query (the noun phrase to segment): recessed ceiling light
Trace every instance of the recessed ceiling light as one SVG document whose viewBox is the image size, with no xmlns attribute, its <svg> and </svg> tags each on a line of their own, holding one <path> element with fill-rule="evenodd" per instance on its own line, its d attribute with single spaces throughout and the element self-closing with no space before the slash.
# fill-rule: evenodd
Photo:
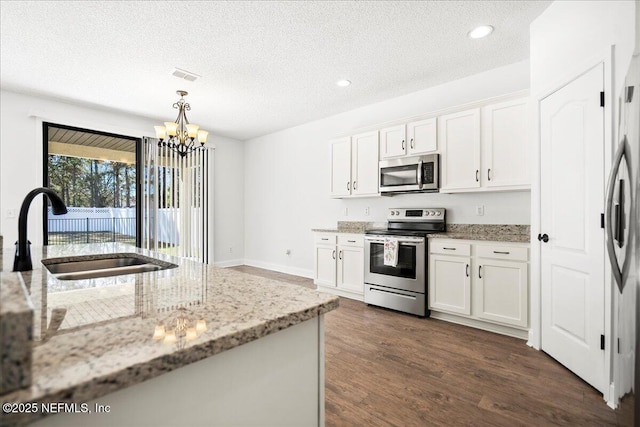
<svg viewBox="0 0 640 427">
<path fill-rule="evenodd" d="M 494 29 L 492 26 L 488 25 L 482 25 L 475 28 L 468 33 L 468 37 L 475 39 L 482 38 L 492 33 Z"/>
<path fill-rule="evenodd" d="M 344 79 L 336 82 L 337 85 L 341 87 L 346 87 L 350 85 L 351 83 L 351 81 Z"/>
</svg>

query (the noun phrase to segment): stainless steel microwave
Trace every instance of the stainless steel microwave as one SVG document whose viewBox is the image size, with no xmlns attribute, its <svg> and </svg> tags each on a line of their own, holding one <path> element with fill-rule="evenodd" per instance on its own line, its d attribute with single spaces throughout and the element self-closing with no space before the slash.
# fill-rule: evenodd
<svg viewBox="0 0 640 427">
<path fill-rule="evenodd" d="M 380 175 L 379 188 L 381 194 L 416 192 L 435 192 L 439 191 L 439 154 L 431 154 L 431 155 L 408 157 L 383 161 L 379 162 L 379 171 Z"/>
</svg>

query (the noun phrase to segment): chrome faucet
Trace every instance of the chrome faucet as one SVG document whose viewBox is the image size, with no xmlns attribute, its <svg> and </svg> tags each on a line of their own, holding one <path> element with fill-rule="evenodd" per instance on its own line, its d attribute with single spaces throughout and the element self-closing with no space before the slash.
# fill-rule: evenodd
<svg viewBox="0 0 640 427">
<path fill-rule="evenodd" d="M 30 249 L 30 241 L 27 240 L 27 218 L 30 204 L 34 197 L 41 193 L 45 194 L 51 202 L 54 215 L 59 215 L 67 213 L 67 209 L 65 204 L 61 198 L 52 190 L 44 187 L 40 187 L 29 192 L 24 199 L 20 211 L 18 225 L 18 230 L 19 236 L 16 245 L 16 251 L 14 261 L 13 271 L 27 271 L 32 270 L 32 265 Z"/>
</svg>

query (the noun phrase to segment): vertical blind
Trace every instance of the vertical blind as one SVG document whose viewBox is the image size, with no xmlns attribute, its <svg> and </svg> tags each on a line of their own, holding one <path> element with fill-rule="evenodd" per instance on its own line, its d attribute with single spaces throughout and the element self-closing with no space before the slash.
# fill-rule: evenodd
<svg viewBox="0 0 640 427">
<path fill-rule="evenodd" d="M 213 263 L 213 163 L 214 149 L 210 148 L 195 151 L 183 157 L 166 146 L 159 147 L 157 138 L 143 138 L 143 172 L 141 177 L 143 188 L 143 248 L 192 259 L 205 263 Z"/>
</svg>

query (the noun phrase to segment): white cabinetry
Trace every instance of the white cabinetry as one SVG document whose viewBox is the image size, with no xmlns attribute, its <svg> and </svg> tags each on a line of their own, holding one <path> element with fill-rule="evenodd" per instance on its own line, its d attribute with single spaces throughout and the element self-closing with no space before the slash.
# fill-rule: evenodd
<svg viewBox="0 0 640 427">
<path fill-rule="evenodd" d="M 378 195 L 378 131 L 373 131 L 334 140 L 331 144 L 331 187 L 330 192 L 332 197 L 341 198 L 355 196 L 373 196 Z"/>
<path fill-rule="evenodd" d="M 482 165 L 482 186 L 494 188 L 518 186 L 530 186 L 530 148 L 527 118 L 527 98 L 520 98 L 515 100 L 489 105 L 481 109 L 483 134 L 482 143 L 483 148 Z"/>
<path fill-rule="evenodd" d="M 362 234 L 352 234 L 316 233 L 314 250 L 315 256 L 314 283 L 321 289 L 341 296 L 359 300 L 363 300 L 364 286 L 364 239 Z"/>
<path fill-rule="evenodd" d="M 437 151 L 437 119 L 434 117 L 428 119 L 420 120 L 386 128 L 380 130 L 380 154 L 382 159 L 401 157 L 407 155 L 413 156 Z"/>
<path fill-rule="evenodd" d="M 448 190 L 473 189 L 480 187 L 480 108 L 473 109 L 446 115 L 439 117 L 438 136 L 441 146 L 441 190 Z"/>
<path fill-rule="evenodd" d="M 336 268 L 337 264 L 336 249 L 336 234 L 326 234 L 322 233 L 315 236 L 314 257 L 315 264 L 314 273 L 314 284 L 330 287 L 336 287 Z"/>
<path fill-rule="evenodd" d="M 432 311 L 432 317 L 464 324 L 526 339 L 526 329 L 528 325 L 528 244 L 431 239 L 429 261 L 429 307 Z"/>
<path fill-rule="evenodd" d="M 519 98 L 499 103 L 489 104 L 481 108 L 476 108 L 439 117 L 438 138 L 440 142 L 442 180 L 440 189 L 444 192 L 514 190 L 530 188 L 530 145 L 527 118 L 528 98 Z"/>
</svg>

